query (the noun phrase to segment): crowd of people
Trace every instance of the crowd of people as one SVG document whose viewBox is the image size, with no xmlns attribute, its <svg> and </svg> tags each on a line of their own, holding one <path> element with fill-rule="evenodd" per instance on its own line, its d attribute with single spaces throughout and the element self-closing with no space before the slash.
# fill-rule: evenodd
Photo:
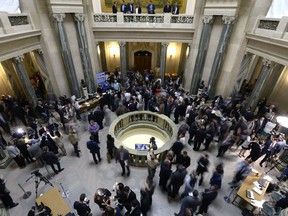
<svg viewBox="0 0 288 216">
<path fill-rule="evenodd" d="M 145 71 L 144 76 L 138 72 L 128 72 L 123 87 L 119 73 L 107 76 L 105 82 L 97 87 L 97 92 L 100 96 L 99 105 L 87 114 L 87 129 L 90 134 L 86 144 L 87 148 L 92 155 L 95 164 L 101 163 L 99 131 L 111 123 L 111 112 L 115 112 L 118 117 L 127 112 L 146 110 L 165 115 L 173 120 L 178 127 L 177 139 L 162 162 L 155 154 L 151 143 L 151 148 L 147 153 L 147 161 L 148 173 L 139 201 L 130 187 L 118 182 L 115 187 L 116 193 L 114 197 L 108 189 L 98 188 L 93 201 L 98 204 L 104 215 L 121 215 L 125 208 L 125 215 L 146 215 L 150 208 L 156 183 L 154 178 L 159 166 L 159 185 L 163 191 L 167 193 L 168 200 L 173 201 L 179 197 L 182 199 L 180 210 L 174 215 L 191 215 L 207 213 L 208 207 L 216 197 L 221 186 L 224 173 L 223 163 L 218 165 L 213 169 L 212 177 L 208 180 L 204 178 L 209 169 L 211 154 L 208 153 L 212 145 L 218 147 L 218 154 L 214 157 L 225 157 L 229 148 L 231 151 L 239 150 L 239 157 L 244 158 L 237 168 L 231 183 L 233 187 L 239 186 L 249 173 L 254 162 L 260 160 L 260 166 L 267 165 L 268 161 L 272 163 L 276 156 L 286 144 L 285 134 L 276 134 L 277 124 L 275 118 L 276 110 L 274 106 L 268 106 L 262 100 L 257 106 L 257 116 L 247 105 L 247 95 L 235 95 L 225 99 L 220 95 L 209 100 L 207 90 L 202 84 L 196 96 L 187 92 L 181 87 L 182 77 L 173 78 L 170 74 L 164 81 L 155 77 L 153 71 Z M 50 121 L 53 116 L 43 101 L 39 100 L 35 109 L 31 109 L 26 101 L 19 101 L 7 96 L 3 96 L 0 105 L 0 123 L 5 133 L 11 135 L 11 140 L 6 142 L 1 133 L 0 147 L 7 150 L 9 154 L 22 169 L 28 163 L 38 162 L 39 166 L 50 165 L 55 175 L 64 170 L 59 161 L 59 156 L 66 156 L 67 152 L 63 139 L 64 135 L 59 130 L 60 125 Z M 84 121 L 84 116 L 80 114 L 79 104 L 75 98 L 71 97 L 64 105 L 58 102 L 53 107 L 58 114 L 63 127 L 63 131 L 67 134 L 69 142 L 73 145 L 75 155 L 81 157 L 81 151 L 78 145 L 79 139 L 77 129 L 77 121 Z M 114 144 L 114 138 L 108 133 L 107 138 L 107 159 L 109 163 L 114 158 L 121 166 L 123 176 L 129 177 L 131 174 L 129 164 L 129 152 L 122 145 L 117 149 Z M 81 194 L 79 201 L 75 202 L 74 206 L 80 216 L 91 212 L 85 194 Z M 190 144 L 195 152 L 204 151 L 200 156 L 192 172 L 188 173 L 187 168 L 193 165 L 186 149 Z M 26 127 L 26 131 L 16 132 L 11 131 L 10 125 L 17 124 L 16 118 Z M 199 188 L 203 183 L 206 180 L 210 185 L 200 193 Z M 41 118 L 43 125 L 38 125 L 36 117 Z M 180 189 L 184 184 L 184 192 L 179 196 Z M 116 199 L 117 203 L 111 204 Z M 175 165 L 176 170 L 172 172 Z M 80 213 L 85 210 L 85 214 Z"/>
</svg>

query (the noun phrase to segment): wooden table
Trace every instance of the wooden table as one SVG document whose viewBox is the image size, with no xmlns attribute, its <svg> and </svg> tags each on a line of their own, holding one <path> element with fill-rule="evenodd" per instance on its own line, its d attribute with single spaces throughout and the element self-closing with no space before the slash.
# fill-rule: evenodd
<svg viewBox="0 0 288 216">
<path fill-rule="evenodd" d="M 71 210 L 65 201 L 62 197 L 60 193 L 57 188 L 54 187 L 45 193 L 41 196 L 36 199 L 36 202 L 38 205 L 42 203 L 41 202 L 46 206 L 47 206 L 51 209 L 52 213 L 52 215 L 58 216 L 59 215 L 64 216 L 71 212 Z"/>
<path fill-rule="evenodd" d="M 249 207 L 251 207 L 252 212 L 253 211 L 260 206 L 256 204 L 251 200 L 252 199 L 247 198 L 246 193 L 247 189 L 253 192 L 254 196 L 254 200 L 258 203 L 263 201 L 263 197 L 265 194 L 270 182 L 269 181 L 265 188 L 264 186 L 262 189 L 262 193 L 260 195 L 253 190 L 254 187 L 257 187 L 252 183 L 259 180 L 260 178 L 260 176 L 256 176 L 254 173 L 253 175 L 247 176 L 247 177 L 237 192 L 237 193 L 235 197 L 232 202 L 232 204 L 242 209 Z"/>
<path fill-rule="evenodd" d="M 99 106 L 99 99 L 100 99 L 98 96 L 97 98 L 89 99 L 84 101 L 80 103 L 80 113 L 81 113 L 89 111 L 89 110 L 95 108 L 98 104 Z"/>
</svg>

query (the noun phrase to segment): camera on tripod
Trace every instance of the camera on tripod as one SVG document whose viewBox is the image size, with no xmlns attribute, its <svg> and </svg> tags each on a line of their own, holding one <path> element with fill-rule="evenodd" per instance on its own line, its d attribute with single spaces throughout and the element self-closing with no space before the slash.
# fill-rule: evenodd
<svg viewBox="0 0 288 216">
<path fill-rule="evenodd" d="M 30 173 L 32 174 L 30 175 L 34 175 L 38 177 L 42 176 L 42 175 L 39 171 L 39 169 L 36 170 Z"/>
</svg>

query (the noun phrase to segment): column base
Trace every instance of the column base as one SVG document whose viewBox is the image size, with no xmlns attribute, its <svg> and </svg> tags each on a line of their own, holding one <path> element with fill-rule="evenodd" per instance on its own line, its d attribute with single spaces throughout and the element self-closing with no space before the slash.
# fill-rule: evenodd
<svg viewBox="0 0 288 216">
<path fill-rule="evenodd" d="M 7 154 L 6 157 L 0 161 L 0 169 L 4 169 L 11 163 L 12 159 L 13 158 L 10 158 Z"/>
</svg>

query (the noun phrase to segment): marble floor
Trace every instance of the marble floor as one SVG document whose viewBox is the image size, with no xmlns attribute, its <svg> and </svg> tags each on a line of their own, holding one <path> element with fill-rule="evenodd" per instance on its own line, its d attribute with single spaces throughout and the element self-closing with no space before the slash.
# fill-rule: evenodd
<svg viewBox="0 0 288 216">
<path fill-rule="evenodd" d="M 99 187 L 103 187 L 112 191 L 112 187 L 115 182 L 122 182 L 130 187 L 136 194 L 138 199 L 140 198 L 140 189 L 144 187 L 144 181 L 147 175 L 147 168 L 131 167 L 131 173 L 130 177 L 122 177 L 120 165 L 114 161 L 109 164 L 106 159 L 106 137 L 108 130 L 108 126 L 100 131 L 101 153 L 104 159 L 96 165 L 93 161 L 92 157 L 86 147 L 86 142 L 89 138 L 89 134 L 87 131 L 87 122 L 82 121 L 77 128 L 80 136 L 80 140 L 81 158 L 77 158 L 73 151 L 73 147 L 68 141 L 66 135 L 64 140 L 68 155 L 66 156 L 61 156 L 61 165 L 66 169 L 54 177 L 49 181 L 62 192 L 64 188 L 69 194 L 68 198 L 64 198 L 67 204 L 72 208 L 74 201 L 79 199 L 80 193 L 86 193 L 91 200 L 90 205 L 94 216 L 100 216 L 101 212 L 99 208 L 93 201 L 94 194 Z M 5 169 L 0 170 L 0 173 L 7 181 L 6 185 L 11 192 L 11 195 L 15 202 L 19 202 L 19 206 L 9 210 L 0 209 L 0 215 L 25 216 L 34 204 L 35 200 L 35 188 L 34 177 L 28 181 L 26 181 L 34 170 L 38 169 L 45 176 L 49 177 L 47 170 L 44 168 L 39 168 L 36 163 L 29 164 L 23 169 L 18 168 L 13 160 L 10 165 Z M 203 189 L 209 186 L 209 180 L 216 165 L 223 161 L 225 171 L 222 186 L 215 201 L 211 205 L 206 215 L 213 216 L 233 216 L 241 215 L 241 211 L 236 207 L 224 201 L 224 196 L 229 195 L 231 190 L 227 183 L 232 180 L 236 164 L 241 160 L 237 155 L 238 152 L 229 152 L 222 158 L 216 158 L 217 143 L 212 143 L 208 153 L 210 157 L 210 162 L 209 173 L 206 173 L 203 186 L 198 188 L 200 193 Z M 153 216 L 159 215 L 172 216 L 179 211 L 181 203 L 179 200 L 168 202 L 167 194 L 162 192 L 157 186 L 153 198 L 152 208 L 148 215 Z M 203 152 L 197 152 L 193 151 L 191 146 L 187 145 L 185 148 L 191 158 L 191 165 L 188 169 L 188 173 L 195 169 L 199 158 Z M 38 194 L 44 193 L 52 187 L 41 181 L 38 190 Z M 24 192 L 20 189 L 19 184 L 26 191 L 31 191 L 32 195 L 27 199 L 23 199 Z M 255 170 L 265 171 L 265 168 L 261 168 L 257 162 L 253 165 Z M 275 169 L 268 173 L 273 176 L 278 175 L 278 171 Z M 158 184 L 159 178 L 159 167 L 156 173 L 155 180 Z M 180 193 L 184 190 L 182 186 Z M 181 126 L 181 121 L 177 126 Z M 49 166 L 49 172 L 52 172 Z M 175 170 L 175 165 L 172 169 Z"/>
</svg>

